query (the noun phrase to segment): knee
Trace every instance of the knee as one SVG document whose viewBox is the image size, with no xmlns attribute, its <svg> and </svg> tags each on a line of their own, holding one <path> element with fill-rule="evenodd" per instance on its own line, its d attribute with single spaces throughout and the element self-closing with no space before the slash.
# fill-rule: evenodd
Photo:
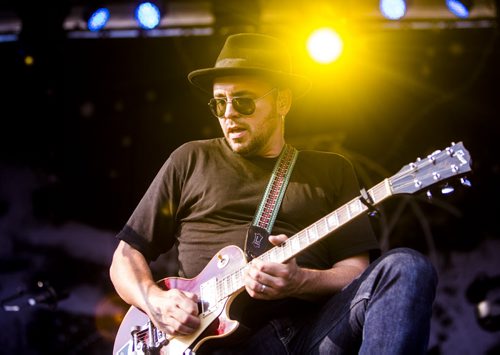
<svg viewBox="0 0 500 355">
<path fill-rule="evenodd" d="M 414 285 L 417 287 L 429 287 L 433 290 L 436 286 L 437 282 L 437 274 L 433 265 L 426 256 L 415 250 L 402 247 L 404 248 L 396 248 L 389 251 L 382 256 L 381 265 L 382 263 L 384 268 L 388 268 L 391 272 Z"/>
</svg>

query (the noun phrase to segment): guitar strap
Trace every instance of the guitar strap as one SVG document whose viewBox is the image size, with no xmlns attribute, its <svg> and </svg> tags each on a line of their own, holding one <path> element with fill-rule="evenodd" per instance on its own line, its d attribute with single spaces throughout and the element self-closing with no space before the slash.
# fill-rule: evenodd
<svg viewBox="0 0 500 355">
<path fill-rule="evenodd" d="M 270 179 L 259 207 L 257 210 L 251 225 L 247 232 L 245 244 L 245 253 L 248 259 L 250 260 L 260 255 L 271 246 L 268 238 L 271 232 L 273 226 L 294 166 L 298 153 L 297 149 L 287 144 L 282 151 L 276 163 Z"/>
</svg>

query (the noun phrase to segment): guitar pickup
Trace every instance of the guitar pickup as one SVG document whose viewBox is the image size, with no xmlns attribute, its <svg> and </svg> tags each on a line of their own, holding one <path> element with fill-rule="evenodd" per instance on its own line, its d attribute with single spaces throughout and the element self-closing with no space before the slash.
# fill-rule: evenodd
<svg viewBox="0 0 500 355">
<path fill-rule="evenodd" d="M 212 278 L 205 282 L 200 285 L 200 297 L 201 299 L 199 304 L 201 307 L 202 312 L 201 312 L 200 316 L 203 316 L 213 311 L 217 306 L 218 299 L 217 294 L 217 278 Z"/>
</svg>

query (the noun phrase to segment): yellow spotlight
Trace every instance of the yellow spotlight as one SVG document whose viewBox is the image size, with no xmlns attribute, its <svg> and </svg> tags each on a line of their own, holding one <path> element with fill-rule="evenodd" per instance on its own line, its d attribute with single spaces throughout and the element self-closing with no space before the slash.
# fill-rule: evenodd
<svg viewBox="0 0 500 355">
<path fill-rule="evenodd" d="M 337 32 L 329 28 L 322 28 L 313 32 L 309 37 L 307 41 L 307 48 L 310 56 L 316 61 L 323 64 L 328 64 L 338 59 L 342 52 L 343 46 L 343 41 Z"/>
<path fill-rule="evenodd" d="M 26 66 L 30 66 L 34 64 L 34 58 L 30 55 L 28 55 L 24 57 L 24 62 Z"/>
</svg>

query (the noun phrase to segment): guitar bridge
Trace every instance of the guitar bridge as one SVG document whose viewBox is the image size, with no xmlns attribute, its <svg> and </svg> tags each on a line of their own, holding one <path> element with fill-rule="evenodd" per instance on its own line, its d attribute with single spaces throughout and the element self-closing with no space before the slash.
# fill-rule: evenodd
<svg viewBox="0 0 500 355">
<path fill-rule="evenodd" d="M 116 355 L 126 355 L 130 354 L 139 355 L 149 355 L 160 354 L 161 348 L 168 344 L 168 340 L 163 332 L 157 329 L 151 321 L 147 321 L 149 322 L 141 327 L 137 326 L 132 328 L 131 333 L 131 341 L 127 342 L 122 348 L 120 348 Z"/>
</svg>

